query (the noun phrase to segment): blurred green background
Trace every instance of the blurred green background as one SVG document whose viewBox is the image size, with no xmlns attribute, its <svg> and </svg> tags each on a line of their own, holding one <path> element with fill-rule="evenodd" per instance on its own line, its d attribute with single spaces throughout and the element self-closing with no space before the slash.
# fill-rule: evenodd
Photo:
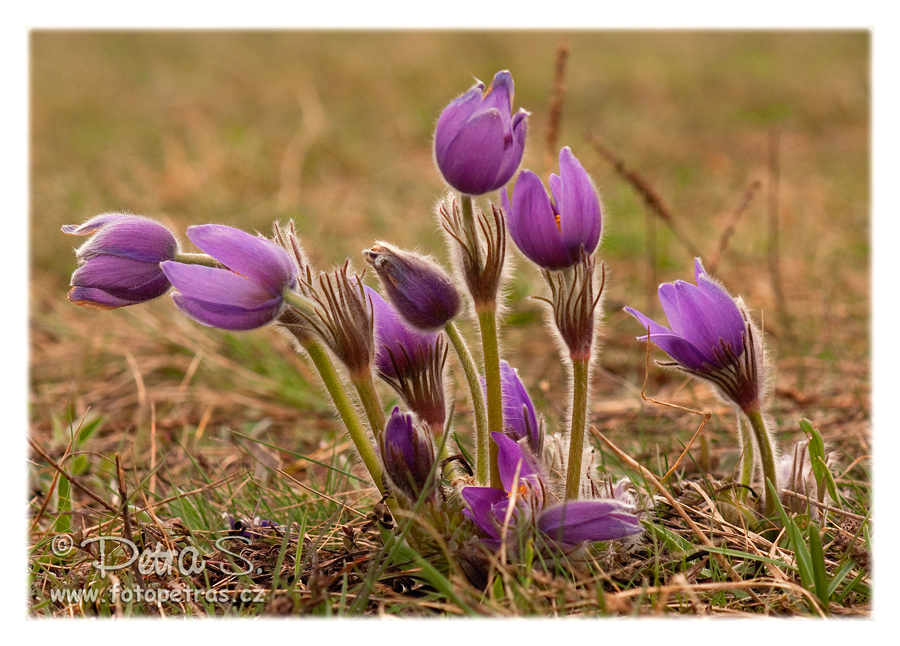
<svg viewBox="0 0 900 646">
<path fill-rule="evenodd" d="M 442 108 L 479 78 L 488 83 L 497 69 L 511 69 L 516 83 L 515 105 L 532 111 L 524 165 L 545 177 L 552 171 L 545 142 L 557 46 L 565 42 L 570 50 L 558 147 L 569 145 L 594 178 L 603 196 L 605 240 L 600 255 L 607 265 L 607 318 L 602 365 L 614 377 L 596 380 L 597 397 L 633 396 L 644 375 L 644 346 L 634 342 L 636 324 L 620 310 L 627 303 L 654 315 L 661 313 L 654 297 L 656 282 L 692 278 L 692 257 L 663 224 L 656 222 L 634 190 L 586 140 L 587 132 L 599 137 L 666 200 L 678 225 L 706 259 L 714 255 L 749 184 L 763 183 L 739 219 L 715 274 L 762 319 L 783 385 L 828 397 L 852 390 L 859 401 L 868 400 L 870 207 L 870 35 L 866 32 L 724 31 L 428 32 L 101 32 L 37 31 L 31 35 L 31 142 L 32 420 L 36 430 L 50 428 L 50 420 L 93 407 L 125 426 L 147 422 L 138 412 L 157 401 L 160 423 L 195 424 L 208 405 L 243 415 L 259 397 L 317 408 L 316 397 L 302 395 L 303 367 L 272 331 L 229 336 L 201 328 L 175 315 L 169 301 L 104 313 L 71 306 L 65 298 L 78 240 L 60 234 L 60 227 L 106 211 L 127 211 L 158 218 L 182 234 L 188 225 L 215 222 L 267 233 L 273 220 L 294 219 L 314 263 L 323 268 L 350 258 L 361 269 L 360 251 L 379 238 L 446 258 L 433 207 L 445 187 L 432 162 L 431 133 Z M 517 256 L 506 357 L 521 366 L 530 388 L 552 395 L 562 387 L 555 347 L 539 333 L 539 306 L 525 296 L 542 293 L 538 274 Z M 774 130 L 779 139 L 778 210 L 781 235 L 779 257 L 787 313 L 779 310 L 767 262 L 771 138 Z M 205 357 L 221 353 L 226 364 L 205 359 L 191 371 L 199 347 Z M 652 375 L 658 388 L 673 377 L 657 368 Z M 193 388 L 206 383 L 210 393 L 204 400 Z M 143 384 L 135 393 L 135 366 Z"/>
</svg>

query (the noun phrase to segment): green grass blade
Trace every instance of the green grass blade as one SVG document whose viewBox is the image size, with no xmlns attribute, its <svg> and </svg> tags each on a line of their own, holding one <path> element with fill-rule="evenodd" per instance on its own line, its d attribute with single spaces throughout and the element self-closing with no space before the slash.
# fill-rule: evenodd
<svg viewBox="0 0 900 646">
<path fill-rule="evenodd" d="M 811 520 L 808 527 L 808 534 L 811 565 L 815 588 L 815 592 L 822 604 L 823 609 L 827 612 L 829 599 L 828 588 L 828 580 L 827 576 L 823 550 L 817 524 Z"/>
<path fill-rule="evenodd" d="M 828 595 L 830 599 L 833 596 L 837 589 L 852 569 L 856 566 L 856 562 L 852 559 L 847 559 L 835 573 L 831 581 L 828 586 Z"/>
</svg>

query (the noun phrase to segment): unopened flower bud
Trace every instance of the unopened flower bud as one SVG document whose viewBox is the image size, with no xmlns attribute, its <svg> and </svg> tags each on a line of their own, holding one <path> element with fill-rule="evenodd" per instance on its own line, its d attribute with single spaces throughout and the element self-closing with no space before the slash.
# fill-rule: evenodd
<svg viewBox="0 0 900 646">
<path fill-rule="evenodd" d="M 455 317 L 461 309 L 461 298 L 449 275 L 432 260 L 416 253 L 400 250 L 384 242 L 379 242 L 371 248 L 363 252 L 366 260 L 375 270 L 383 285 L 388 298 L 403 318 L 414 328 L 424 331 L 436 331 Z"/>
<path fill-rule="evenodd" d="M 450 103 L 443 111 L 436 126 L 434 143 L 435 161 L 446 182 L 459 192 L 471 195 L 480 195 L 499 188 L 508 182 L 520 165 L 524 150 L 527 112 L 522 110 L 512 115 L 514 88 L 513 77 L 505 70 L 496 74 L 491 85 L 485 93 L 483 83 L 479 81 L 469 90 Z"/>
<path fill-rule="evenodd" d="M 172 286 L 160 267 L 161 262 L 174 259 L 180 249 L 175 237 L 166 227 L 148 218 L 118 213 L 107 213 L 90 219 L 81 225 L 65 225 L 61 230 L 69 235 L 92 236 L 76 253 L 80 266 L 73 274 L 68 298 L 74 304 L 99 309 L 112 309 L 149 301 L 166 293 Z"/>
<path fill-rule="evenodd" d="M 418 500 L 423 493 L 427 496 L 432 495 L 434 484 L 433 474 L 435 459 L 433 442 L 430 434 L 416 424 L 412 415 L 401 411 L 399 407 L 395 406 L 387 423 L 382 440 L 381 451 L 386 473 L 397 489 L 412 501 Z"/>
</svg>

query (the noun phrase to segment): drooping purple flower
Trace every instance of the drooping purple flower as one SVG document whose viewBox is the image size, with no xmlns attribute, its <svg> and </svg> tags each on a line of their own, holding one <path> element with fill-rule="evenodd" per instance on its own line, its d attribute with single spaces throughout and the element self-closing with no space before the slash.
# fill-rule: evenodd
<svg viewBox="0 0 900 646">
<path fill-rule="evenodd" d="M 615 500 L 578 500 L 570 501 L 547 508 L 537 517 L 537 525 L 542 534 L 560 545 L 573 546 L 585 542 L 622 539 L 640 533 L 643 529 L 641 524 L 633 512 L 631 508 Z"/>
<path fill-rule="evenodd" d="M 74 304 L 99 309 L 112 309 L 149 301 L 166 293 L 171 285 L 160 267 L 160 263 L 175 258 L 179 251 L 179 245 L 173 234 L 164 226 L 145 217 L 116 213 L 97 215 L 81 225 L 64 225 L 61 230 L 68 235 L 93 236 L 75 252 L 80 266 L 73 274 L 68 298 Z"/>
<path fill-rule="evenodd" d="M 516 441 L 527 440 L 531 451 L 537 456 L 541 455 L 543 444 L 543 432 L 536 415 L 533 404 L 516 370 L 511 367 L 506 361 L 500 361 L 500 371 L 503 405 L 503 415 L 504 433 Z M 482 387 L 486 390 L 486 381 L 482 378 Z"/>
<path fill-rule="evenodd" d="M 447 351 L 447 347 L 438 333 L 425 333 L 414 330 L 404 322 L 393 306 L 385 301 L 376 290 L 366 286 L 365 293 L 372 303 L 376 354 L 375 366 L 379 376 L 396 390 L 408 405 L 436 434 L 442 432 L 446 417 L 446 408 L 443 381 L 443 372 Z"/>
<path fill-rule="evenodd" d="M 277 318 L 283 308 L 283 291 L 296 285 L 295 267 L 286 251 L 270 241 L 228 226 L 211 224 L 189 227 L 187 231 L 188 239 L 227 268 L 222 268 L 166 262 L 161 265 L 165 274 L 178 291 L 173 297 L 176 305 L 181 311 L 203 325 L 231 330 L 247 330 L 263 326 Z"/>
<path fill-rule="evenodd" d="M 491 435 L 498 446 L 498 468 L 505 491 L 484 487 L 466 487 L 461 492 L 469 508 L 463 512 L 488 536 L 482 542 L 493 548 L 499 547 L 503 525 L 509 513 L 509 526 L 521 530 L 533 529 L 546 539 L 562 547 L 573 547 L 585 542 L 620 539 L 641 533 L 642 527 L 631 506 L 617 500 L 593 500 L 569 501 L 553 505 L 546 505 L 545 490 L 540 470 L 534 458 L 526 448 L 499 432 Z M 510 511 L 512 485 L 516 485 L 515 508 Z"/>
<path fill-rule="evenodd" d="M 758 405 L 761 385 L 759 381 L 762 352 L 752 337 L 752 329 L 738 304 L 721 285 L 706 274 L 700 259 L 695 258 L 695 285 L 682 281 L 660 285 L 658 295 L 671 329 L 657 323 L 633 308 L 626 307 L 625 311 L 633 315 L 650 332 L 637 340 L 651 340 L 673 358 L 679 368 L 715 383 L 723 394 L 744 409 Z"/>
<path fill-rule="evenodd" d="M 462 301 L 450 276 L 433 261 L 416 253 L 400 250 L 385 242 L 379 242 L 370 249 L 362 251 L 366 260 L 375 270 L 380 279 L 390 301 L 401 316 L 413 327 L 422 331 L 434 331 L 441 328 L 460 312 Z"/>
<path fill-rule="evenodd" d="M 446 182 L 461 193 L 472 195 L 481 195 L 499 188 L 506 184 L 516 171 L 522 159 L 526 135 L 526 118 L 528 114 L 524 109 L 512 115 L 514 84 L 510 73 L 505 70 L 496 74 L 489 89 L 484 93 L 484 84 L 480 81 L 446 107 L 439 118 L 435 132 L 434 149 L 436 163 Z"/>
<path fill-rule="evenodd" d="M 551 174 L 549 183 L 552 194 L 552 201 L 538 176 L 530 170 L 523 170 L 517 179 L 511 204 L 505 188 L 501 193 L 501 203 L 506 213 L 509 232 L 516 245 L 523 254 L 544 269 L 555 270 L 572 266 L 580 260 L 582 247 L 587 255 L 592 255 L 599 242 L 602 225 L 602 210 L 598 194 L 586 171 L 567 146 L 561 150 L 559 158 L 560 175 Z"/>
<path fill-rule="evenodd" d="M 413 502 L 424 493 L 429 497 L 433 492 L 434 479 L 433 474 L 435 460 L 434 447 L 431 435 L 415 423 L 412 415 L 401 411 L 399 407 L 395 406 L 387 423 L 381 443 L 381 451 L 386 473 L 397 489 Z"/>
</svg>

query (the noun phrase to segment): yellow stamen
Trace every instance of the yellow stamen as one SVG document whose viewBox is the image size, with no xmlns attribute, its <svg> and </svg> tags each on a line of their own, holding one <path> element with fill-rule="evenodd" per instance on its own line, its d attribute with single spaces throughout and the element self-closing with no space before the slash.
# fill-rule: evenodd
<svg viewBox="0 0 900 646">
<path fill-rule="evenodd" d="M 561 214 L 556 214 L 555 217 L 556 225 L 561 234 Z"/>
</svg>

